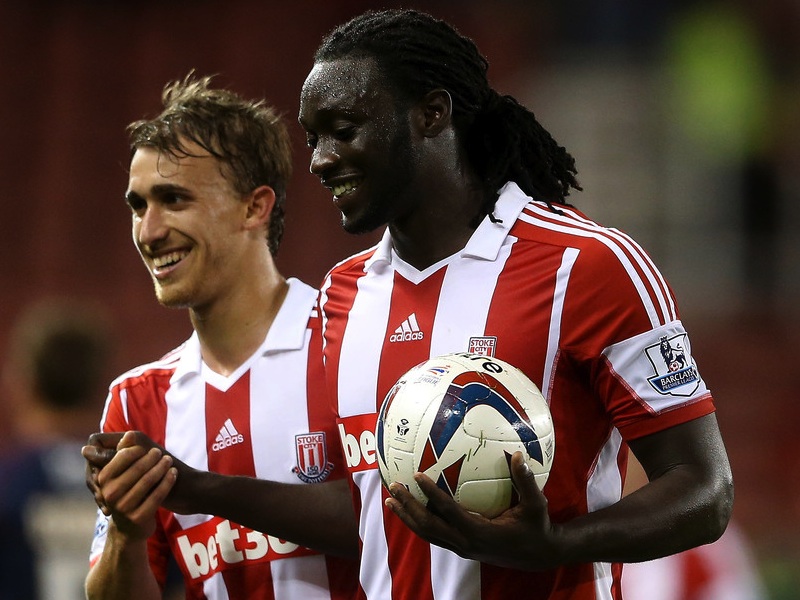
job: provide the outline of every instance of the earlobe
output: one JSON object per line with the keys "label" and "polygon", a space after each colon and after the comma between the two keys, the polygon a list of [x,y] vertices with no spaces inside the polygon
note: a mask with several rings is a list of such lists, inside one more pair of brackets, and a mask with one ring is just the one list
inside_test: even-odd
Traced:
{"label": "earlobe", "polygon": [[452,114],[452,99],[448,91],[440,88],[431,91],[426,94],[421,104],[423,121],[423,132],[426,137],[434,137],[451,124]]}
{"label": "earlobe", "polygon": [[269,222],[270,216],[276,200],[275,191],[269,186],[260,186],[252,191],[247,198],[246,224],[248,228],[253,228],[260,227]]}

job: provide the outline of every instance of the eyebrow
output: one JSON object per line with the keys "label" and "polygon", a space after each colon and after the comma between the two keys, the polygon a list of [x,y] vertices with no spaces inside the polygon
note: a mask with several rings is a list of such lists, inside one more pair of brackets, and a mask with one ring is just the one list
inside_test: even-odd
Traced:
{"label": "eyebrow", "polygon": [[[151,187],[149,191],[151,195],[158,197],[177,193],[186,195],[190,195],[190,190],[182,186],[174,184],[156,184]],[[128,203],[134,201],[140,201],[144,199],[139,193],[133,191],[129,191],[125,193],[125,198]]]}

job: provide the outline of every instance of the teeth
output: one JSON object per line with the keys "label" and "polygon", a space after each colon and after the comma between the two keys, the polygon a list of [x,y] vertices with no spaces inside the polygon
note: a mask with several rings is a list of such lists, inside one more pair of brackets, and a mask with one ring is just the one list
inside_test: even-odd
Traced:
{"label": "teeth", "polygon": [[332,187],[332,192],[334,196],[339,196],[346,192],[356,188],[358,184],[358,182],[349,181],[339,185]]}
{"label": "teeth", "polygon": [[156,268],[162,268],[173,264],[178,262],[184,258],[188,255],[188,251],[176,251],[168,254],[153,258],[153,263]]}

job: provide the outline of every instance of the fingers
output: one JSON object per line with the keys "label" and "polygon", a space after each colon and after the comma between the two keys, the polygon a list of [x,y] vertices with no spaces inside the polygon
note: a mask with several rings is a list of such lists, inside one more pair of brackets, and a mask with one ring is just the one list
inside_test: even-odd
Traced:
{"label": "fingers", "polygon": [[139,446],[120,449],[110,463],[97,473],[97,485],[102,489],[106,502],[115,502],[134,488],[149,484],[149,488],[154,486],[161,477],[165,474],[167,469],[172,463],[171,457],[165,457],[157,448],[147,450]]}
{"label": "fingers", "polygon": [[111,449],[103,448],[93,445],[82,446],[81,452],[82,456],[86,459],[89,464],[99,469],[103,467],[112,460],[116,453],[116,449]]}
{"label": "fingers", "polygon": [[463,509],[447,494],[441,490],[425,475],[417,474],[415,478],[420,487],[429,498],[427,507],[421,503],[401,484],[392,483],[389,488],[391,495],[385,503],[411,530],[428,541],[460,554],[466,541],[462,532],[469,530],[465,521],[472,516]]}
{"label": "fingers", "polygon": [[174,485],[177,475],[177,471],[171,467],[171,458],[167,456],[162,456],[158,463],[133,484],[121,498],[114,503],[114,510],[125,515],[128,520],[140,526],[152,518]]}
{"label": "fingers", "polygon": [[90,435],[86,446],[94,446],[100,448],[115,449],[123,435],[121,432],[115,432],[111,433],[94,433]]}
{"label": "fingers", "polygon": [[177,473],[173,466],[173,459],[145,435],[135,431],[129,431],[122,433],[93,433],[81,452],[87,462],[85,481],[101,511],[106,515],[116,515],[121,522],[129,522],[131,526],[138,525],[140,521],[150,518],[175,484]]}

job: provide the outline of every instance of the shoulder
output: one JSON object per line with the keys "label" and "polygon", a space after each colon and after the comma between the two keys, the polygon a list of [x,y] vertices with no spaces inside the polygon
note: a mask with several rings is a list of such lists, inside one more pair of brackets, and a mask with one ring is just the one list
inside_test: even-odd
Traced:
{"label": "shoulder", "polygon": [[533,201],[526,205],[511,232],[519,241],[550,245],[563,256],[564,268],[569,269],[570,285],[573,291],[573,298],[589,301],[590,296],[595,300],[588,305],[597,305],[600,301],[612,305],[637,306],[646,313],[653,327],[678,319],[678,313],[670,286],[646,250],[629,235],[617,229],[600,225],[575,208],[559,206],[554,210],[543,203]]}
{"label": "shoulder", "polygon": [[350,256],[334,265],[326,274],[325,281],[329,281],[332,276],[351,274],[363,274],[369,263],[375,256],[379,246],[376,245]]}
{"label": "shoulder", "polygon": [[187,351],[188,342],[185,342],[169,352],[157,360],[139,365],[123,373],[113,380],[110,386],[111,389],[131,388],[141,384],[149,380],[160,379],[164,378],[169,379],[177,367],[182,357]]}

